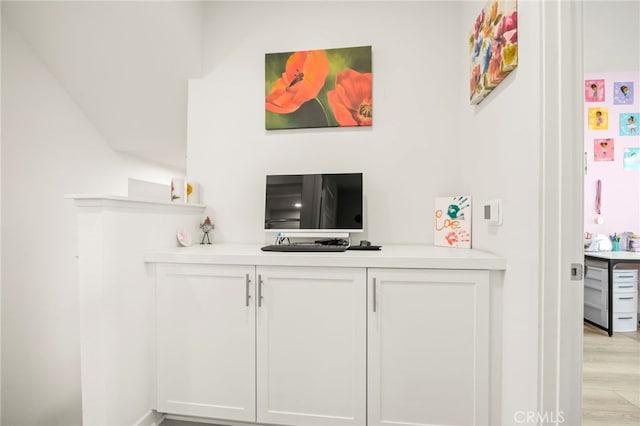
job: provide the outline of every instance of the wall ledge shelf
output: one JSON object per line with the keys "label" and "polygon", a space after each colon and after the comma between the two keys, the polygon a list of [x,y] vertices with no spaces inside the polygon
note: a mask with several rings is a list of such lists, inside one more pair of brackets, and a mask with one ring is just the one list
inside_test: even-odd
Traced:
{"label": "wall ledge shelf", "polygon": [[63,197],[67,199],[72,199],[78,207],[107,208],[139,209],[163,211],[170,210],[177,213],[179,212],[190,213],[204,211],[207,205],[201,204],[191,204],[176,202],[167,202],[150,199],[134,198],[123,196],[99,194],[67,194]]}

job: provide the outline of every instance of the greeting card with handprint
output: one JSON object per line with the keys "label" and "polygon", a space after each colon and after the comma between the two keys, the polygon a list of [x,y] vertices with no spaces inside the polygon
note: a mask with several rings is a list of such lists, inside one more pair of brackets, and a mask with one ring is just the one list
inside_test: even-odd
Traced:
{"label": "greeting card with handprint", "polygon": [[438,197],[435,201],[434,224],[434,245],[439,246],[462,248],[471,248],[471,196],[453,196],[451,197]]}

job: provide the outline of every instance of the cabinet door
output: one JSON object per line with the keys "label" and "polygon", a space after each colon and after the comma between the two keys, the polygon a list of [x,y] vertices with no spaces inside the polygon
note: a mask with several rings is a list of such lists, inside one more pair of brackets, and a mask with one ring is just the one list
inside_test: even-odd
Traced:
{"label": "cabinet door", "polygon": [[592,322],[600,325],[604,327],[608,327],[608,269],[593,266],[588,264],[586,275],[584,281],[584,318]]}
{"label": "cabinet door", "polygon": [[366,425],[366,269],[348,268],[334,268],[258,267],[259,298],[257,312],[257,422],[287,425]]}
{"label": "cabinet door", "polygon": [[368,281],[368,425],[488,425],[489,393],[489,275],[488,271],[408,270],[369,269]]}
{"label": "cabinet door", "polygon": [[255,310],[253,292],[255,268],[250,266],[184,265],[160,265],[156,269],[157,297],[157,410],[166,413],[249,421],[255,421]]}

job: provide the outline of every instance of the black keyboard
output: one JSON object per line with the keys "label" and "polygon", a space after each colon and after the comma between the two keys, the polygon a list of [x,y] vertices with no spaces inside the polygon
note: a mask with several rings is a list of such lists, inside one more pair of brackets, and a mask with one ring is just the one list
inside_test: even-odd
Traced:
{"label": "black keyboard", "polygon": [[310,243],[306,244],[302,243],[296,244],[278,244],[268,245],[260,248],[263,251],[288,252],[343,252],[347,250],[348,246],[344,245],[338,245],[320,244]]}

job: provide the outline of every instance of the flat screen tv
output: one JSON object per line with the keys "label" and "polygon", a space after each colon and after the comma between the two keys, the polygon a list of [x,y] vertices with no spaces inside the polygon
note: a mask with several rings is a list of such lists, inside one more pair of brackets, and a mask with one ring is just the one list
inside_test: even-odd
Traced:
{"label": "flat screen tv", "polygon": [[265,230],[270,231],[298,233],[327,233],[332,232],[347,233],[363,231],[363,173],[336,173],[326,174],[266,175]]}

